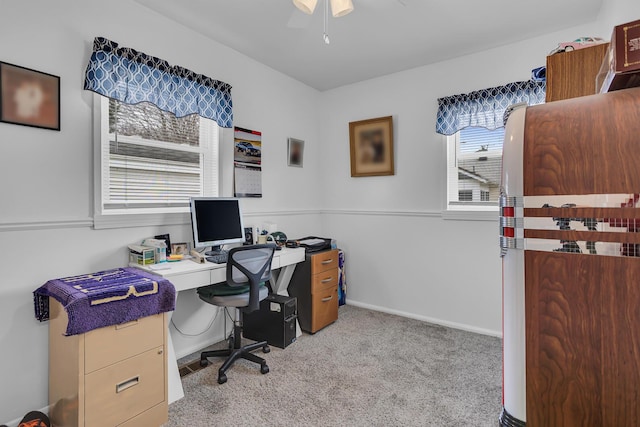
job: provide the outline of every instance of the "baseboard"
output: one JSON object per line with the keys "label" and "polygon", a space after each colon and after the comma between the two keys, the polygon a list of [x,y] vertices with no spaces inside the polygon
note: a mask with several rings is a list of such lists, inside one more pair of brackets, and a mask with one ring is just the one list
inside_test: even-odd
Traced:
{"label": "baseboard", "polygon": [[[23,415],[18,418],[4,423],[7,427],[17,427],[24,416],[25,415]],[[45,406],[45,407],[38,410],[39,411],[47,415],[48,417],[49,413],[49,406]]]}
{"label": "baseboard", "polygon": [[407,312],[355,301],[347,298],[346,300],[346,304],[358,307],[400,316],[452,328],[494,337],[502,338],[502,334],[501,331],[497,331],[454,322],[447,321],[439,319]]}

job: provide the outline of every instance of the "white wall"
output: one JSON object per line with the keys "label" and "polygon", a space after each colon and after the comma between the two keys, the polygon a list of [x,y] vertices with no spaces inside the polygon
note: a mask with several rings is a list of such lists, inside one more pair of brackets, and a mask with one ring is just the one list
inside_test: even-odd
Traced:
{"label": "white wall", "polygon": [[604,3],[598,18],[599,28],[603,34],[602,36],[604,39],[609,40],[614,26],[640,19],[640,3],[636,0],[604,0],[603,3]]}
{"label": "white wall", "polygon": [[[598,19],[592,23],[428,66],[421,67],[324,92],[321,101],[322,164],[331,165],[331,172],[325,175],[324,229],[326,234],[337,239],[347,252],[347,302],[489,334],[501,335],[501,270],[498,245],[497,213],[495,221],[460,221],[443,219],[441,214],[445,204],[445,138],[434,132],[438,98],[529,79],[531,69],[545,64],[546,56],[558,43],[584,36],[598,36],[608,40],[613,26],[640,18],[640,3],[636,0],[604,0]],[[394,116],[396,174],[392,177],[350,178],[348,122],[387,115]]]}
{"label": "white wall", "polygon": [[[585,35],[608,36],[600,33],[601,22],[590,24],[438,63],[343,87],[323,93],[321,101],[321,131],[323,164],[332,164],[331,173],[325,176],[325,230],[327,235],[337,239],[346,251],[347,262],[348,302],[489,334],[501,335],[501,263],[498,253],[497,212],[493,221],[464,221],[443,219],[441,213],[445,205],[446,179],[445,138],[435,133],[437,98],[529,79],[532,69],[545,64],[546,56],[558,43]],[[396,174],[392,177],[350,178],[348,122],[387,115],[394,116]]]}
{"label": "white wall", "polygon": [[[49,279],[121,266],[126,263],[125,245],[153,235],[168,232],[174,241],[190,241],[190,225],[102,230],[91,229],[93,190],[92,94],[82,90],[83,76],[95,36],[101,36],[231,84],[236,125],[263,131],[263,199],[242,200],[247,224],[260,224],[266,220],[276,222],[282,230],[295,237],[311,233],[321,234],[319,187],[320,177],[318,124],[317,113],[319,92],[152,12],[132,1],[30,1],[0,0],[0,60],[61,76],[62,130],[58,132],[0,123],[0,241],[3,247],[0,266],[0,424],[23,416],[27,411],[47,406],[48,358],[47,323],[39,324],[33,317],[32,291]],[[226,130],[223,135],[223,194],[231,194],[233,132]],[[286,141],[289,136],[306,140],[304,169],[286,166]],[[183,326],[187,332],[200,332],[212,317],[205,309]],[[177,352],[182,353],[201,338],[183,338],[173,331]],[[198,312],[202,304],[196,300],[188,308]],[[182,306],[190,297],[186,294],[179,302]]]}

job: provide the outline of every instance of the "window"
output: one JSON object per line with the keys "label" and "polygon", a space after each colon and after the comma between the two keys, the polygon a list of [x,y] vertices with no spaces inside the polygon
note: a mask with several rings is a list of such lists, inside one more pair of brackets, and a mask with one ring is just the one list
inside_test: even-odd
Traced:
{"label": "window", "polygon": [[473,191],[471,190],[459,190],[458,193],[458,200],[461,201],[472,201],[473,199]]}
{"label": "window", "polygon": [[448,137],[448,201],[447,199],[448,209],[485,210],[496,210],[497,206],[501,176],[502,147],[504,136],[504,127],[492,131],[479,127],[467,127]]}
{"label": "window", "polygon": [[504,136],[504,123],[505,115],[509,108],[518,105],[535,105],[545,102],[546,82],[530,80],[510,83],[504,85],[446,97],[438,98],[438,111],[436,119],[436,132],[447,136],[447,176],[446,207],[442,217],[449,219],[495,220],[500,183],[502,147]]}
{"label": "window", "polygon": [[218,125],[213,121],[194,114],[177,119],[172,113],[162,111],[150,103],[126,104],[100,96],[100,117],[99,166],[97,170],[96,199],[96,209],[99,215],[131,213],[142,214],[176,213],[189,211],[189,198],[193,196],[218,196]]}

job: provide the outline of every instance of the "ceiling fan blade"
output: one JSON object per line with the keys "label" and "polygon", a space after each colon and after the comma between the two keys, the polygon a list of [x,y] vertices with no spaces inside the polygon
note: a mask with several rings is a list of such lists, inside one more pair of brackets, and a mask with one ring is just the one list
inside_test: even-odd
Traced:
{"label": "ceiling fan blade", "polygon": [[309,27],[312,19],[312,15],[308,15],[304,13],[296,8],[294,8],[292,13],[287,23],[287,28],[300,29],[305,29]]}

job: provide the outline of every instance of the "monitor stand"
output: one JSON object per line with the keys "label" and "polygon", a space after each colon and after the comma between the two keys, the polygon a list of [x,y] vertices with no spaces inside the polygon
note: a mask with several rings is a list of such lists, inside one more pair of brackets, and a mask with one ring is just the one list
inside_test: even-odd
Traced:
{"label": "monitor stand", "polygon": [[218,246],[212,246],[210,251],[206,251],[205,254],[205,256],[213,256],[220,255],[228,251],[223,250],[221,245],[216,245]]}

